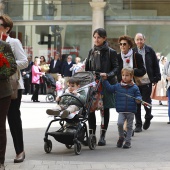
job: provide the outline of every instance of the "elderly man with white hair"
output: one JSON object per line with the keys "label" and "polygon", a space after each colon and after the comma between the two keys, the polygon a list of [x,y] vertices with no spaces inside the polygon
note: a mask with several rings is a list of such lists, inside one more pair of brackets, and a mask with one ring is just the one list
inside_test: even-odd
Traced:
{"label": "elderly man with white hair", "polygon": [[63,77],[64,77],[65,82],[64,80],[65,84],[65,89],[67,89],[67,83],[69,79],[72,75],[72,71],[70,71],[70,68],[74,66],[72,65],[75,64],[72,60],[72,56],[70,55],[68,55],[66,62],[65,60],[62,66],[61,72],[62,76]]}

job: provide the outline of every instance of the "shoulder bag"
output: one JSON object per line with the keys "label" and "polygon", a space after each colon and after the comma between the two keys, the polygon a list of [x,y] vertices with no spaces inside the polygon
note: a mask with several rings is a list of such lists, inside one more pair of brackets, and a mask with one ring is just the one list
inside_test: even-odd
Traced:
{"label": "shoulder bag", "polygon": [[[134,76],[134,80],[137,86],[140,86],[145,85],[150,83],[150,82],[147,72],[145,75],[138,77],[140,76]],[[136,59],[136,55],[134,54],[135,67],[138,68],[137,65]]]}
{"label": "shoulder bag", "polygon": [[9,79],[11,84],[12,90],[13,92],[11,96],[11,99],[17,99],[18,95],[18,86],[20,77],[20,73],[18,69],[17,72],[11,76],[10,77]]}

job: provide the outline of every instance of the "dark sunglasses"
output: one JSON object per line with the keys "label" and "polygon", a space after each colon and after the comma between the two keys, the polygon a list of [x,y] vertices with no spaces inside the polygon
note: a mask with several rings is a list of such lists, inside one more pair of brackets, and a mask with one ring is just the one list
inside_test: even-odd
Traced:
{"label": "dark sunglasses", "polygon": [[119,43],[120,46],[126,46],[128,44],[126,43]]}

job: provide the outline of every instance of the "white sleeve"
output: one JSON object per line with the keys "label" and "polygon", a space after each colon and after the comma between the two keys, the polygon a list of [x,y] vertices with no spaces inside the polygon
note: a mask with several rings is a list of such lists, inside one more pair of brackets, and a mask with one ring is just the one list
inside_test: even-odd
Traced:
{"label": "white sleeve", "polygon": [[21,43],[18,39],[14,39],[11,41],[14,41],[10,44],[16,59],[16,62],[19,69],[21,70],[27,67],[28,66],[28,62],[27,57]]}

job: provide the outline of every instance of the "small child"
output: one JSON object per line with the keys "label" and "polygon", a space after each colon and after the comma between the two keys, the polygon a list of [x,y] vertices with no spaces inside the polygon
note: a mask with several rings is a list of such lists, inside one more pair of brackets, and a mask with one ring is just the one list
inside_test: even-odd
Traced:
{"label": "small child", "polygon": [[[78,100],[71,96],[64,96],[61,98],[62,97],[57,97],[56,101],[59,102],[55,108],[51,109],[47,109],[46,112],[49,115],[61,116],[61,118],[66,118],[71,113],[75,113],[75,112],[80,110],[81,107],[83,107]],[[82,90],[79,92],[76,91],[80,88],[80,82],[76,79],[72,77],[68,80],[68,88],[64,94],[71,94],[77,97],[83,103],[81,104],[85,104],[86,95],[84,90]]]}
{"label": "small child", "polygon": [[[128,68],[126,67],[122,69],[121,73],[122,77],[122,81],[121,82],[114,85],[110,85],[110,83],[106,80],[105,79],[107,78],[105,73],[102,73],[100,74],[103,78],[104,79],[103,84],[107,91],[114,93],[116,93],[116,110],[119,114],[118,118],[118,122],[117,124],[118,126],[119,138],[117,142],[117,147],[121,148],[123,146],[123,148],[131,148],[131,135],[132,137],[134,115],[137,111],[137,104],[135,103],[140,103],[142,98],[138,87],[133,81],[134,72],[132,68]],[[127,121],[127,135],[125,139],[124,138],[124,133],[123,126],[126,119]],[[125,141],[124,146],[123,144],[124,140]],[[126,95],[130,95],[131,96],[126,96]]]}
{"label": "small child", "polygon": [[61,74],[57,74],[58,79],[57,77],[58,80],[56,82],[56,86],[57,96],[61,96],[63,94],[64,90],[64,78],[62,78]]}

